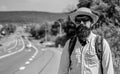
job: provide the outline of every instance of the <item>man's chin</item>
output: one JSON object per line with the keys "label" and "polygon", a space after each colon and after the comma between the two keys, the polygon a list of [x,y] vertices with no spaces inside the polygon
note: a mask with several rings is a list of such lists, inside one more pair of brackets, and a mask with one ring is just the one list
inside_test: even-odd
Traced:
{"label": "man's chin", "polygon": [[90,34],[85,34],[87,35],[83,35],[77,36],[80,38],[78,39],[85,40],[86,40],[89,35]]}
{"label": "man's chin", "polygon": [[86,37],[79,37],[80,40],[86,40]]}

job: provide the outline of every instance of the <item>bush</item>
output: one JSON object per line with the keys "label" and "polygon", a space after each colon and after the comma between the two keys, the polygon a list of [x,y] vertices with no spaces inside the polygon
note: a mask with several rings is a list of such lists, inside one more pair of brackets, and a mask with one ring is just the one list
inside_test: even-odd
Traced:
{"label": "bush", "polygon": [[16,30],[16,25],[12,24],[7,24],[3,26],[0,32],[2,35],[10,35],[10,34],[15,32]]}

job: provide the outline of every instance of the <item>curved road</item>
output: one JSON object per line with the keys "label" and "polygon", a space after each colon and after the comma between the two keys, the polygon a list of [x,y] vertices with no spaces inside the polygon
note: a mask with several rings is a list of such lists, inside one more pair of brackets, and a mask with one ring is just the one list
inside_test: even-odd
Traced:
{"label": "curved road", "polygon": [[[2,59],[0,59],[0,74],[57,74],[59,66],[60,56],[61,56],[60,51],[56,50],[56,48],[43,48],[42,46],[33,44],[27,40],[26,39],[22,39],[24,40],[23,46],[25,46],[23,50],[12,55],[6,57]],[[18,50],[21,50],[19,46],[19,45],[15,47],[20,49]]]}
{"label": "curved road", "polygon": [[24,64],[35,52],[35,50],[31,49],[31,50],[29,53],[28,49],[29,51],[30,49],[25,48],[24,51],[22,47],[24,46],[24,44],[20,45],[20,44],[16,46],[17,47],[13,49],[15,50],[19,50],[17,51],[6,55],[9,55],[4,58],[0,59],[0,74],[12,74],[17,70],[18,70],[20,66],[24,65]]}

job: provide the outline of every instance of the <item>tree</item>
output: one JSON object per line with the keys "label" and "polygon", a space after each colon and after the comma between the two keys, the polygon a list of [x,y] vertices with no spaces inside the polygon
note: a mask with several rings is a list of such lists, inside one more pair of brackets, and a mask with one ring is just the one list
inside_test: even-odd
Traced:
{"label": "tree", "polygon": [[[10,35],[10,34],[15,32],[16,28],[16,25],[12,24],[5,24],[1,29],[0,33],[2,34],[5,35]],[[3,33],[4,33],[5,34],[3,34]]]}
{"label": "tree", "polygon": [[40,39],[45,36],[45,29],[41,26],[43,25],[37,24],[30,24],[32,25],[28,25],[25,30],[26,32],[30,33],[30,37],[34,38],[35,39]]}
{"label": "tree", "polygon": [[90,8],[92,6],[93,0],[79,0],[79,4],[77,6],[79,7],[77,8],[84,7]]}
{"label": "tree", "polygon": [[54,22],[54,24],[52,26],[51,31],[52,35],[56,35],[55,36],[59,33],[59,23],[58,22]]}

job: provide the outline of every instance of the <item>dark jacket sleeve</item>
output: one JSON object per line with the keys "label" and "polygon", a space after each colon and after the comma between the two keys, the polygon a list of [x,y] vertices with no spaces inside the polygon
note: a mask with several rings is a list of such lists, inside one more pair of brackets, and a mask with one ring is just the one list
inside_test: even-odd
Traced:
{"label": "dark jacket sleeve", "polygon": [[58,74],[68,74],[68,70],[69,62],[69,51],[68,53],[69,40],[68,40],[65,45],[62,53],[60,62]]}

